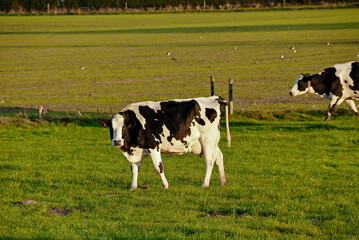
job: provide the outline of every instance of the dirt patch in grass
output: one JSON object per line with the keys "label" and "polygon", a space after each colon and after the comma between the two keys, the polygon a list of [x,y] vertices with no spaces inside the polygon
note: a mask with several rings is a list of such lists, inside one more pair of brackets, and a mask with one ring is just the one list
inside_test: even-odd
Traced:
{"label": "dirt patch in grass", "polygon": [[231,214],[223,213],[215,212],[211,212],[213,213],[209,213],[205,215],[204,214],[204,218],[208,218],[219,217],[227,216],[231,216]]}
{"label": "dirt patch in grass", "polygon": [[244,217],[246,218],[253,219],[259,217],[270,218],[276,216],[271,214],[260,216],[254,216],[246,214],[244,213],[246,212],[237,212],[233,213],[219,212],[213,211],[215,212],[208,213],[203,216],[205,218],[210,218],[225,217],[234,216],[236,218]]}
{"label": "dirt patch in grass", "polygon": [[57,208],[51,208],[47,210],[47,212],[58,216],[65,216],[73,212],[75,210],[71,209]]}

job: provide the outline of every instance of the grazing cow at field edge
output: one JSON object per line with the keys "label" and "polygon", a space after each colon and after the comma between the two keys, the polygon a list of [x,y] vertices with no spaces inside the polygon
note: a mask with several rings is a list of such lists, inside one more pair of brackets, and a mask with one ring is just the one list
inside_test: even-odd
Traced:
{"label": "grazing cow at field edge", "polygon": [[204,155],[206,167],[206,173],[202,187],[205,188],[209,186],[210,178],[214,162],[218,166],[220,182],[221,187],[226,185],[225,173],[223,163],[223,155],[218,145],[220,138],[220,131],[219,131],[221,116],[224,109],[226,114],[226,125],[228,145],[230,147],[230,139],[228,121],[228,109],[226,105],[226,101],[222,98],[217,96],[211,96],[213,97],[162,101],[154,102],[150,101],[130,104],[123,109],[110,120],[101,120],[100,123],[103,127],[110,127],[110,136],[113,146],[121,148],[124,155],[131,164],[132,174],[132,180],[131,189],[137,189],[137,183],[138,169],[143,158],[147,156],[151,157],[156,173],[160,175],[163,186],[166,190],[169,186],[164,174],[164,170],[161,158],[161,153],[178,154],[189,152],[199,155]]}
{"label": "grazing cow at field edge", "polygon": [[289,94],[292,96],[302,95],[308,93],[315,93],[319,95],[328,97],[331,101],[329,105],[327,117],[326,116],[325,121],[330,120],[331,114],[336,105],[340,105],[345,100],[359,118],[359,113],[354,101],[355,100],[359,100],[359,62],[352,61],[344,64],[337,64],[331,67],[325,69],[321,72],[311,76],[308,74],[300,75]]}

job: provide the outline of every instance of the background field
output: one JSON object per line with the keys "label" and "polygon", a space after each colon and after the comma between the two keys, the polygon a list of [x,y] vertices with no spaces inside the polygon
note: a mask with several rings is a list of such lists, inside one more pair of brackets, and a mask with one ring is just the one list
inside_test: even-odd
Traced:
{"label": "background field", "polygon": [[[227,97],[228,87],[228,78],[234,78],[235,84],[234,90],[236,110],[248,108],[255,103],[262,109],[274,110],[283,109],[283,105],[299,107],[324,109],[329,103],[316,97],[290,98],[288,92],[301,72],[316,73],[333,64],[358,59],[356,55],[359,50],[359,9],[338,9],[334,10],[317,10],[270,12],[165,14],[134,15],[84,16],[50,16],[0,17],[1,44],[0,59],[1,70],[0,101],[4,100],[3,106],[36,107],[40,104],[50,110],[98,110],[116,112],[130,102],[150,99],[157,100],[209,95],[209,75],[215,76],[217,94]],[[294,55],[289,48],[294,45],[298,51]],[[170,57],[164,55],[168,51],[172,52]],[[279,59],[282,53],[286,60]],[[171,57],[175,57],[178,61],[172,61]]]}
{"label": "background field", "polygon": [[[290,98],[288,93],[298,75],[303,72],[316,73],[333,64],[357,59],[356,55],[359,50],[359,10],[355,9],[266,12],[83,16],[0,17],[0,208],[0,239],[195,239],[232,239],[236,238],[263,239],[356,239],[359,234],[359,152],[359,121],[344,103],[329,122],[323,122],[328,101],[314,96]],[[181,156],[163,155],[164,170],[171,189],[164,190],[150,160],[146,158],[142,163],[139,176],[140,189],[130,192],[131,176],[130,166],[118,150],[110,146],[108,130],[98,127],[97,119],[118,111],[128,103],[143,100],[158,100],[209,95],[209,75],[215,75],[217,94],[227,97],[228,78],[234,78],[235,113],[230,120],[233,148],[226,148],[224,130],[220,146],[223,152],[228,186],[219,188],[218,172],[214,168],[210,189],[201,189],[205,168],[203,158],[188,154]],[[42,104],[52,115],[40,121],[36,109]],[[15,202],[30,199],[38,203],[33,205],[22,205]],[[67,117],[66,110],[83,112],[83,117],[78,117],[72,111]],[[295,46],[298,53],[291,53],[290,46]],[[172,52],[170,58],[164,54],[168,51]],[[285,60],[280,60],[280,54],[284,54]]]}

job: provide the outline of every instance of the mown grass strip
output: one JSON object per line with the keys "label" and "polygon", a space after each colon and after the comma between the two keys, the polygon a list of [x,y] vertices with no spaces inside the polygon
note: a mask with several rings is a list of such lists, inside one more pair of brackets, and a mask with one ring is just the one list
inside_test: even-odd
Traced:
{"label": "mown grass strip", "polygon": [[270,32],[281,31],[294,31],[317,30],[329,30],[352,29],[359,29],[359,22],[347,22],[345,23],[334,23],[312,24],[301,24],[279,25],[262,25],[240,26],[234,26],[202,27],[187,27],[165,28],[157,28],[135,29],[104,30],[85,31],[81,30],[71,31],[15,31],[12,32],[8,31],[1,31],[0,34],[10,35],[17,34],[158,34],[162,33],[166,34],[181,33],[200,33],[241,32],[261,32],[266,31]]}

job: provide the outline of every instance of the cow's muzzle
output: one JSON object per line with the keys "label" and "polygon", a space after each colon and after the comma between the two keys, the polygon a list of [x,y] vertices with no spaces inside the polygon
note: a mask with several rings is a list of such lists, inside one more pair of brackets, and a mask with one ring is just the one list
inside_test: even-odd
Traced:
{"label": "cow's muzzle", "polygon": [[122,141],[120,140],[114,140],[114,145],[115,147],[119,147],[122,146]]}
{"label": "cow's muzzle", "polygon": [[290,97],[291,96],[293,96],[295,95],[291,92],[289,92]]}

